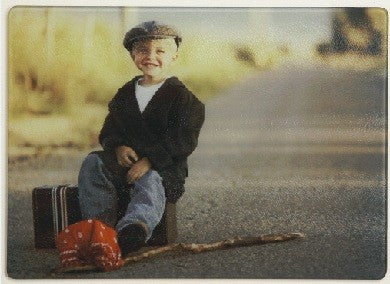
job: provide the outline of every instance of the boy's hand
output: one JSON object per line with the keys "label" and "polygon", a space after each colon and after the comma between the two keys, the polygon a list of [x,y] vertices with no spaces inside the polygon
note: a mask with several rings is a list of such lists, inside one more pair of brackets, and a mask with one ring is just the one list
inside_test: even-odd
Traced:
{"label": "boy's hand", "polygon": [[141,178],[147,173],[150,168],[151,170],[151,164],[148,158],[146,157],[144,157],[133,165],[127,174],[127,182],[130,184],[134,183],[137,180]]}
{"label": "boy's hand", "polygon": [[124,167],[130,167],[135,163],[132,161],[138,161],[138,157],[136,153],[131,147],[125,146],[118,146],[115,150],[118,163],[120,165]]}

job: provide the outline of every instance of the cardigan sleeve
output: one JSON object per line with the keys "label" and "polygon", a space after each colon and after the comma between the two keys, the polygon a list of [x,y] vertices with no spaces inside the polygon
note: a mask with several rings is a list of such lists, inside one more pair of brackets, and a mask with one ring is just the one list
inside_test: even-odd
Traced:
{"label": "cardigan sleeve", "polygon": [[99,142],[104,150],[109,151],[114,149],[118,146],[122,145],[126,145],[126,140],[122,137],[124,137],[122,133],[120,133],[120,129],[117,124],[111,112],[109,112],[109,113],[105,119],[104,123],[99,135]]}
{"label": "cardigan sleeve", "polygon": [[160,170],[170,166],[173,162],[173,160],[179,160],[187,158],[195,149],[198,144],[198,139],[200,131],[205,119],[205,105],[197,99],[191,92],[179,97],[175,111],[173,115],[173,119],[169,122],[167,130],[163,136],[153,139],[154,141],[145,148],[145,153],[151,162],[154,168]]}

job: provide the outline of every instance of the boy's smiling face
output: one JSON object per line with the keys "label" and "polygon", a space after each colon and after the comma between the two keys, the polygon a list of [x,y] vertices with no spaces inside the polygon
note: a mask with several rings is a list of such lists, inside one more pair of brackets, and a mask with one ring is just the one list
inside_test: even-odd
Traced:
{"label": "boy's smiling face", "polygon": [[164,79],[171,64],[176,60],[178,55],[177,51],[177,47],[174,39],[170,38],[164,39],[151,39],[142,41],[135,43],[131,53],[132,58],[135,64],[139,70],[143,72],[145,81],[145,83],[151,83],[160,81]]}

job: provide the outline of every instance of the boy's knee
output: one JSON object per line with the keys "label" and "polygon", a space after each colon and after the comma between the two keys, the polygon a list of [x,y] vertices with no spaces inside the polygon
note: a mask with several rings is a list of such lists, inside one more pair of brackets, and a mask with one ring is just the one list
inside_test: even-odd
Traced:
{"label": "boy's knee", "polygon": [[106,172],[101,159],[98,155],[98,154],[92,152],[87,155],[82,163],[79,173],[79,182],[83,182],[86,179],[90,180],[92,178],[94,179],[100,177],[103,173],[105,176]]}
{"label": "boy's knee", "polygon": [[153,170],[149,170],[142,178],[135,182],[138,182],[144,186],[150,186],[153,184],[158,185],[162,185],[162,178],[157,171]]}
{"label": "boy's knee", "polygon": [[101,162],[100,157],[95,153],[92,152],[87,155],[82,164],[83,167],[93,167]]}
{"label": "boy's knee", "polygon": [[160,180],[162,179],[158,172],[155,170],[149,170],[148,174],[149,174],[151,178]]}
{"label": "boy's knee", "polygon": [[160,184],[162,183],[162,178],[157,171],[153,170],[149,170],[145,176],[144,176],[147,182],[155,183]]}

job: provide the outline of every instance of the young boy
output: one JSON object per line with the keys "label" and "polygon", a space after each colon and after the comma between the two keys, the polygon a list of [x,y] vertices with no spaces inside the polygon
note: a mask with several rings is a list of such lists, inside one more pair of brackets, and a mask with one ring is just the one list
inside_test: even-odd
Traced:
{"label": "young boy", "polygon": [[[205,107],[176,77],[168,75],[169,67],[176,61],[181,38],[174,28],[153,21],[142,23],[129,31],[125,36],[123,44],[130,54],[136,66],[144,75],[137,76],[120,88],[109,104],[109,111],[99,137],[99,141],[104,150],[90,153],[83,162],[79,175],[79,199],[83,219],[96,218],[115,228],[118,234],[118,241],[123,255],[140,248],[151,236],[153,230],[162,218],[166,201],[175,203],[184,192],[185,179],[188,175],[187,158],[197,146],[199,133],[205,119]],[[117,220],[118,204],[129,199],[127,197],[131,198],[123,217]]]}

